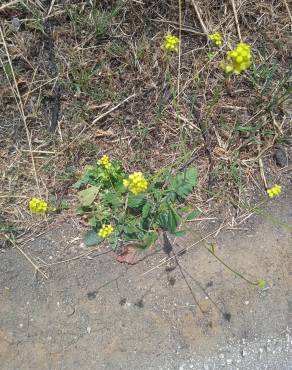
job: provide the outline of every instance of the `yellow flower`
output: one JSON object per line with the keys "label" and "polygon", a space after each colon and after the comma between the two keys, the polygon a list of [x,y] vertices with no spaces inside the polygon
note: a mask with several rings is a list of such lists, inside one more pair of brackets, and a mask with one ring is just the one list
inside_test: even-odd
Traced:
{"label": "yellow flower", "polygon": [[264,289],[266,286],[266,281],[262,279],[261,278],[258,282],[258,286],[260,289]]}
{"label": "yellow flower", "polygon": [[221,33],[217,32],[213,34],[212,34],[209,36],[211,40],[215,43],[215,45],[219,46],[222,45],[222,41],[223,37]]}
{"label": "yellow flower", "polygon": [[98,234],[101,238],[105,238],[109,236],[113,231],[113,227],[114,226],[110,225],[103,224],[98,233]]}
{"label": "yellow flower", "polygon": [[42,213],[40,214],[45,214],[48,205],[47,202],[44,201],[40,199],[36,198],[32,198],[29,203],[29,208],[33,213],[37,214]]}
{"label": "yellow flower", "polygon": [[171,35],[166,35],[164,38],[164,42],[162,46],[162,50],[163,49],[167,51],[178,51],[178,47],[180,42],[180,40],[177,36]]}
{"label": "yellow flower", "polygon": [[276,196],[280,195],[280,194],[282,191],[282,187],[280,185],[276,184],[274,186],[268,189],[267,188],[267,193],[270,198],[272,198]]}
{"label": "yellow flower", "polygon": [[233,73],[237,75],[241,73],[243,71],[249,68],[251,63],[251,58],[250,45],[249,45],[245,43],[239,43],[235,49],[231,51],[230,50],[227,54],[228,63],[222,62],[220,64],[221,69],[223,69],[227,74]]}
{"label": "yellow flower", "polygon": [[108,156],[107,155],[103,155],[101,158],[101,159],[98,160],[97,163],[107,169],[111,168],[112,165],[110,161]]}
{"label": "yellow flower", "polygon": [[144,192],[147,190],[148,184],[147,180],[146,180],[141,172],[134,172],[133,174],[129,175],[128,179],[123,181],[124,186],[131,192],[136,195],[139,193]]}

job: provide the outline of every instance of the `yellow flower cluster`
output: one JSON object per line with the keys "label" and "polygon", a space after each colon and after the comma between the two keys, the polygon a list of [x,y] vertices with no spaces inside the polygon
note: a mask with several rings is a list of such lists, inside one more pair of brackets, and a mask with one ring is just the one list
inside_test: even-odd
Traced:
{"label": "yellow flower cluster", "polygon": [[222,62],[221,63],[221,68],[227,73],[233,73],[237,75],[241,73],[243,71],[249,68],[251,63],[251,58],[250,45],[249,45],[245,43],[239,43],[235,49],[231,51],[228,52],[227,57],[229,61],[228,63]]}
{"label": "yellow flower cluster", "polygon": [[163,42],[162,48],[167,51],[176,51],[178,50],[178,46],[180,42],[179,38],[177,36],[171,35],[166,35],[164,39],[164,44]]}
{"label": "yellow flower cluster", "polygon": [[260,289],[264,289],[266,286],[266,281],[262,279],[261,278],[258,282],[258,286]]}
{"label": "yellow flower cluster", "polygon": [[48,205],[47,202],[44,201],[40,199],[36,198],[32,198],[29,203],[29,208],[33,213],[37,214],[42,213],[40,214],[45,214]]}
{"label": "yellow flower cluster", "polygon": [[97,163],[107,169],[111,168],[112,165],[110,161],[108,156],[107,155],[103,155],[101,158],[101,159],[98,160]]}
{"label": "yellow flower cluster", "polygon": [[272,198],[276,196],[280,195],[280,194],[282,191],[282,187],[280,185],[276,184],[274,186],[268,189],[267,188],[267,193],[270,198]]}
{"label": "yellow flower cluster", "polygon": [[128,188],[129,191],[136,195],[139,193],[144,192],[147,190],[148,184],[147,180],[146,180],[141,172],[134,172],[133,174],[129,175],[128,180],[123,180],[123,183],[126,188]]}
{"label": "yellow flower cluster", "polygon": [[103,224],[98,233],[98,234],[101,238],[105,238],[109,236],[113,231],[113,226],[111,225],[107,225]]}
{"label": "yellow flower cluster", "polygon": [[222,45],[222,41],[223,37],[222,37],[221,33],[217,32],[215,33],[210,35],[210,39],[215,43],[215,45],[219,46]]}

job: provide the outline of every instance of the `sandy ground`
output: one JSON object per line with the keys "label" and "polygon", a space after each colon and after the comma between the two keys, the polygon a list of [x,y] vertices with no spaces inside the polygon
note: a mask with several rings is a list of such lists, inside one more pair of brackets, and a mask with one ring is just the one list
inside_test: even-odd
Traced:
{"label": "sandy ground", "polygon": [[[216,244],[216,253],[228,263],[252,279],[265,278],[269,285],[264,291],[249,285],[228,271],[199,243],[179,258],[179,267],[174,260],[146,274],[154,266],[166,256],[162,250],[148,257],[132,267],[117,262],[107,247],[74,261],[53,265],[47,269],[49,280],[35,276],[31,266],[15,248],[0,252],[0,369],[5,370],[70,370],[124,369],[133,370],[200,369],[291,370],[292,366],[292,242],[291,234],[292,216],[292,191],[290,183],[281,198],[270,202],[267,211],[270,216],[253,216],[238,230],[224,230],[214,239],[208,239]],[[48,263],[54,263],[86,252],[80,240],[80,231],[76,225],[65,223],[58,226],[24,247],[25,252]],[[193,244],[204,235],[218,227],[219,223],[215,222],[199,232],[193,223],[188,238],[178,240],[173,246],[176,252]]]}

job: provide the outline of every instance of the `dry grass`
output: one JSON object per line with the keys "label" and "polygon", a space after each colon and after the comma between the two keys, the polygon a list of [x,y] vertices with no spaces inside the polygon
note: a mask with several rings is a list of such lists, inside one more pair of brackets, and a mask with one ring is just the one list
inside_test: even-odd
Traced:
{"label": "dry grass", "polygon": [[[291,129],[286,99],[289,93],[289,70],[291,43],[291,15],[286,1],[255,1],[251,0],[223,1],[182,1],[168,0],[98,1],[86,2],[59,0],[53,1],[8,1],[0,7],[1,30],[0,51],[0,104],[1,207],[0,224],[2,233],[23,233],[31,228],[32,219],[27,209],[27,202],[30,197],[39,195],[59,205],[65,200],[70,204],[75,199],[70,188],[85,164],[91,163],[103,153],[122,160],[126,168],[151,171],[171,165],[175,171],[191,161],[200,170],[200,184],[191,200],[206,213],[224,204],[234,205],[234,215],[239,216],[252,202],[254,188],[264,193],[265,186],[272,185],[278,172],[272,157],[275,147],[279,145],[285,149],[291,145]],[[246,73],[226,81],[217,66],[226,51],[237,43],[240,37],[252,45],[253,67]],[[181,36],[181,51],[171,59],[168,79],[166,75],[167,63],[160,46],[164,36],[168,32]],[[215,49],[208,40],[208,34],[219,30],[224,36],[224,47]],[[40,226],[34,222],[35,229]]]}

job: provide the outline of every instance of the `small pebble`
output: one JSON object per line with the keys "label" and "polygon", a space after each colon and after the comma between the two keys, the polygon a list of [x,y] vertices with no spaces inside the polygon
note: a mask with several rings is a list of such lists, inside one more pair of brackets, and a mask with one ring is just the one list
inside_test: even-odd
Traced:
{"label": "small pebble", "polygon": [[282,168],[286,166],[287,162],[287,156],[285,150],[281,148],[278,148],[274,153],[273,159],[274,158],[276,165]]}

